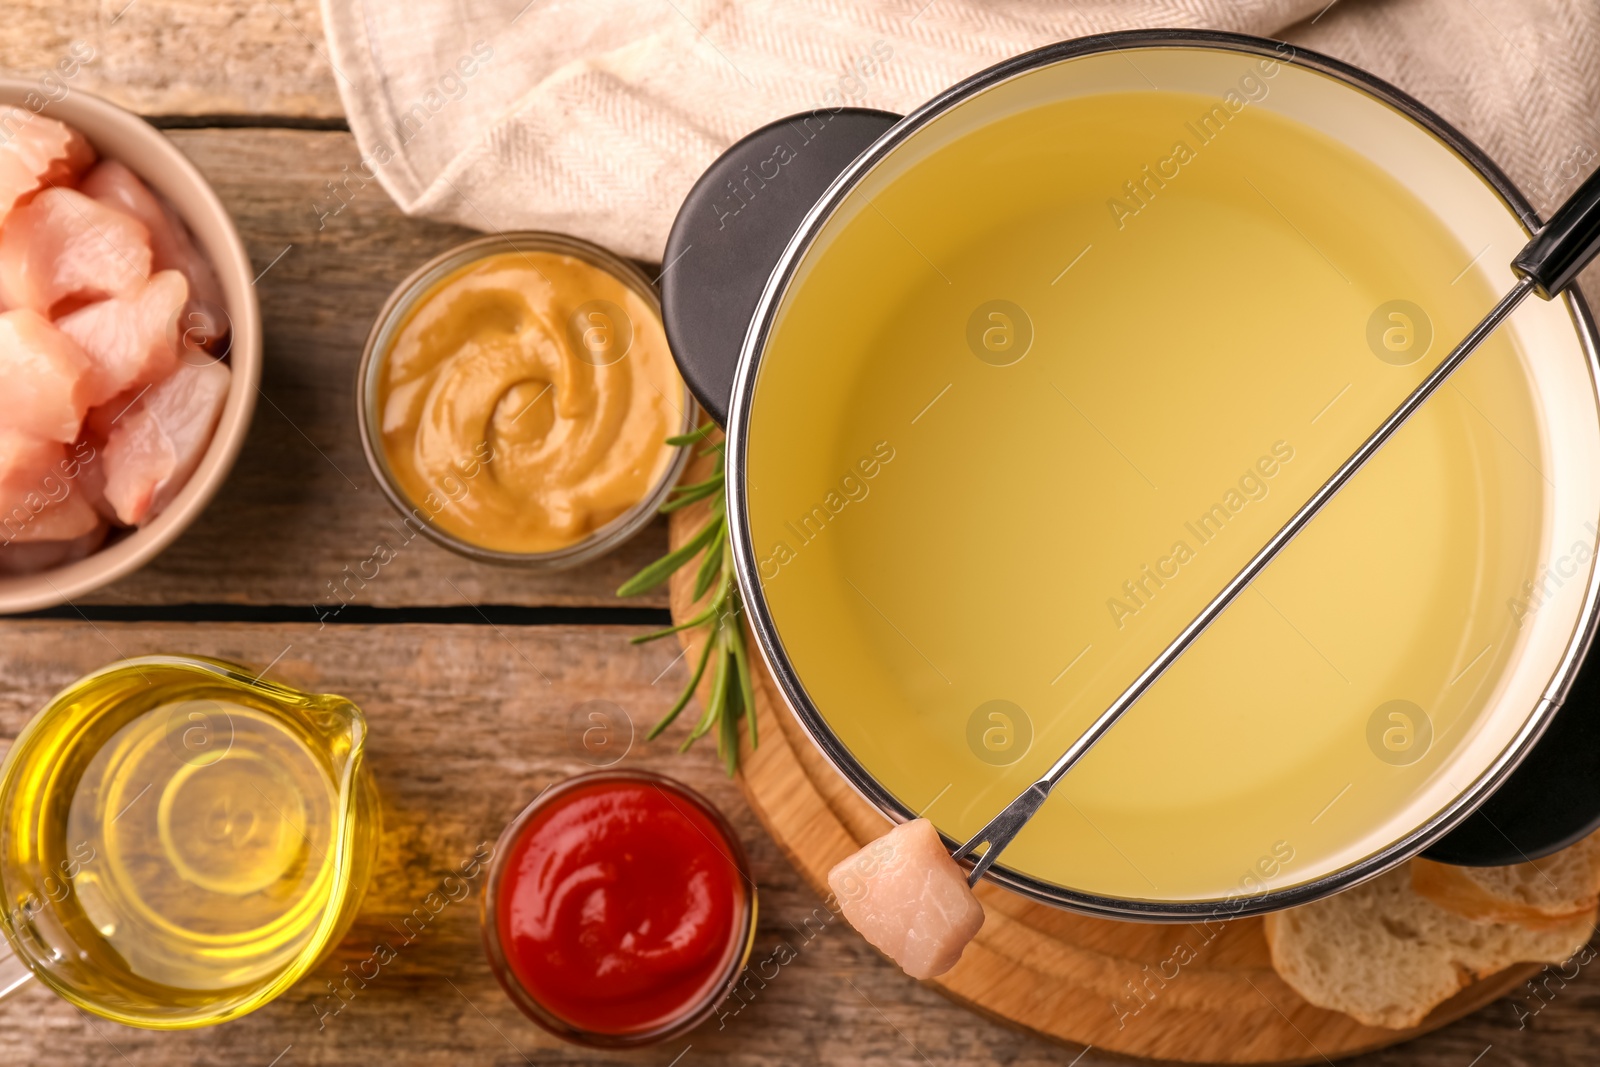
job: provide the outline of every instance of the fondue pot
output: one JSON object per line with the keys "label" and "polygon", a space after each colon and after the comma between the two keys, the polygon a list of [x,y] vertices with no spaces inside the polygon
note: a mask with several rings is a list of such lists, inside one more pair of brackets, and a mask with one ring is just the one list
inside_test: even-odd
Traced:
{"label": "fondue pot", "polygon": [[[686,381],[726,434],[730,539],[747,618],[791,710],[834,768],[892,821],[926,815],[952,846],[970,836],[1057,756],[1514,280],[1508,262],[1540,223],[1530,204],[1482,151],[1417,101],[1357,68],[1277,42],[1225,33],[1144,31],[1093,36],[1044,48],[976,74],[905,117],[855,108],[785,118],[746,137],[716,161],[687,197],[665,250],[661,300],[669,339]],[[1526,305],[1082,762],[988,874],[1025,896],[1098,915],[1163,920],[1269,911],[1332,893],[1417,855],[1470,866],[1515,863],[1553,852],[1600,826],[1600,686],[1585,658],[1596,625],[1600,442],[1595,328],[1579,295]]]}

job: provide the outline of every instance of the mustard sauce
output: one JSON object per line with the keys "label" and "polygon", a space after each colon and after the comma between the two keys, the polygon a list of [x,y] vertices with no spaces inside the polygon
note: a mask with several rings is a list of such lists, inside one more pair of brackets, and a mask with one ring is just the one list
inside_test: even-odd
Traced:
{"label": "mustard sauce", "polygon": [[570,255],[534,251],[493,254],[459,268],[419,298],[399,327],[379,374],[382,447],[396,483],[414,503],[427,506],[437,527],[476,547],[511,553],[545,553],[575,544],[648,497],[670,464],[674,451],[664,440],[680,430],[683,390],[656,309],[625,282],[603,269]]}

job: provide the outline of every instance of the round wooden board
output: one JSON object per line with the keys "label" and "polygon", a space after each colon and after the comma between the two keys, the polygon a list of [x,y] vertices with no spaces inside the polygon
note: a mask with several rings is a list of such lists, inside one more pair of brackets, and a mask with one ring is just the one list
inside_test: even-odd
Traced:
{"label": "round wooden board", "polygon": [[[1045,906],[984,881],[976,889],[988,915],[984,926],[955,969],[928,983],[974,1011],[1055,1041],[1138,1057],[1184,1063],[1275,1064],[1317,1063],[1391,1045],[1437,1029],[1497,999],[1538,971],[1538,965],[1516,966],[1466,988],[1413,1029],[1400,1031],[1366,1027],[1345,1015],[1310,1005],[1283,983],[1272,968],[1261,918],[1203,924],[1153,924],[1099,919]],[[754,752],[743,738],[740,781],[749,803],[789,859],[817,893],[827,899],[826,874],[832,866],[887,830],[888,822],[829,765],[791,714],[752,637],[747,637],[753,671],[760,745]],[[693,615],[692,564],[678,571],[671,584],[671,610],[676,621]],[[673,549],[688,539],[707,518],[703,504],[674,513],[669,532]],[[685,471],[685,484],[709,477],[712,461],[700,457]],[[691,662],[700,650],[701,630],[680,634]]]}

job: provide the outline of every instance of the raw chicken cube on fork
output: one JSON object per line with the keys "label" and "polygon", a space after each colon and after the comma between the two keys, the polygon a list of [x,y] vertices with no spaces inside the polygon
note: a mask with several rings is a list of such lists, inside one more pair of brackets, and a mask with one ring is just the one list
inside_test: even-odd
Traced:
{"label": "raw chicken cube on fork", "polygon": [[210,344],[226,333],[229,327],[223,310],[224,300],[220,284],[210,263],[196,246],[187,228],[175,212],[126,166],[115,160],[105,160],[96,165],[86,176],[79,187],[81,192],[99,202],[123,212],[141,222],[149,231],[153,271],[179,271],[187,280],[191,304],[184,314],[181,338],[187,347],[202,347]]}
{"label": "raw chicken cube on fork", "polygon": [[0,407],[0,425],[14,428],[48,440],[64,443],[75,441],[88,408],[106,398],[99,391],[101,387],[92,360],[79,345],[36,312],[24,308],[0,313],[0,376],[6,403]]}
{"label": "raw chicken cube on fork", "polygon": [[0,223],[19,202],[41,188],[71,183],[94,163],[95,151],[80,133],[63,123],[32,111],[10,106],[0,106]]}
{"label": "raw chicken cube on fork", "polygon": [[893,960],[911,977],[925,980],[952,969],[984,922],[984,910],[967,883],[967,875],[950,856],[933,825],[927,819],[917,819],[898,825],[834,867],[827,878],[846,920],[871,944]]}
{"label": "raw chicken cube on fork", "polygon": [[148,231],[140,221],[69,188],[48,188],[10,214],[0,232],[0,303],[11,308],[27,308],[48,316],[60,315],[92,301],[122,295],[137,288],[149,277],[152,261]]}
{"label": "raw chicken cube on fork", "polygon": [[178,363],[179,317],[189,296],[188,284],[183,274],[173,270],[154,274],[142,287],[122,297],[112,297],[86,306],[56,321],[57,328],[77,343],[92,360],[98,381],[95,391],[97,404],[131,388],[153,384],[170,375]]}
{"label": "raw chicken cube on fork", "polygon": [[213,362],[196,365],[181,361],[172,375],[149,389],[134,405],[119,416],[110,429],[103,453],[105,483],[104,495],[122,523],[137,526],[157,516],[180,491],[204,456],[230,390],[231,374],[225,363]]}

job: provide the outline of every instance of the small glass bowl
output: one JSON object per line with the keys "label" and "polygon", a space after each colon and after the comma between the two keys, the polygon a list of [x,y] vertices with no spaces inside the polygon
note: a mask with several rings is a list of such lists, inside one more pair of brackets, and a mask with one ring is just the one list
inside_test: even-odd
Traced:
{"label": "small glass bowl", "polygon": [[[609,273],[635,292],[660,319],[660,302],[653,283],[637,266],[588,241],[554,232],[522,231],[482,237],[454,247],[428,261],[397,286],[377,316],[362,355],[357,374],[357,418],[362,445],[369,466],[386,498],[402,515],[412,519],[421,502],[411,500],[390,470],[382,439],[379,399],[380,372],[398,331],[419,299],[456,270],[480,259],[506,252],[546,252],[571,256]],[[677,482],[689,458],[689,449],[679,446],[652,491],[625,512],[571,545],[545,552],[521,553],[485,548],[465,540],[431,522],[420,523],[421,532],[437,544],[478,562],[546,571],[565,570],[599,557],[620,546],[648,524]],[[698,408],[686,383],[681,390],[682,419],[677,434],[688,434],[698,425]]]}
{"label": "small glass bowl", "polygon": [[[480,905],[480,924],[490,968],[512,1001],[529,1018],[550,1033],[571,1043],[596,1048],[630,1048],[656,1044],[684,1035],[707,1020],[728,995],[752,952],[757,924],[757,892],[747,855],[736,833],[718,809],[696,791],[671,778],[648,771],[607,769],[579,774],[547,788],[507,825],[496,843]],[[730,955],[727,971],[702,999],[686,1006],[678,1016],[652,1030],[618,1034],[588,1031],[547,1010],[520,982],[510,966],[499,936],[498,901],[502,881],[513,849],[530,820],[543,809],[575,789],[589,784],[618,781],[644,782],[668,790],[700,809],[717,829],[741,878],[745,904],[742,926],[734,936],[736,951]]]}

